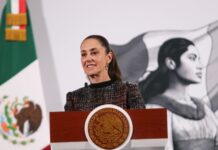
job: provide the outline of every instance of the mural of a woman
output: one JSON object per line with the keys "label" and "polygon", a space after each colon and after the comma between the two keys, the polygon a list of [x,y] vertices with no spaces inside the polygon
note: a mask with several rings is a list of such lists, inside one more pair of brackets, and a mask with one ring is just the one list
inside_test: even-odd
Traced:
{"label": "mural of a woman", "polygon": [[144,81],[140,82],[140,89],[147,106],[160,106],[168,109],[169,114],[170,118],[169,126],[172,134],[172,142],[167,144],[166,149],[183,150],[214,150],[218,148],[217,134],[218,132],[217,128],[218,123],[213,113],[209,107],[198,99],[192,97],[187,93],[189,85],[194,84],[200,83],[202,78],[202,65],[200,61],[200,56],[197,49],[192,41],[182,38],[174,38],[166,41],[160,48],[158,55],[158,68],[147,77]]}

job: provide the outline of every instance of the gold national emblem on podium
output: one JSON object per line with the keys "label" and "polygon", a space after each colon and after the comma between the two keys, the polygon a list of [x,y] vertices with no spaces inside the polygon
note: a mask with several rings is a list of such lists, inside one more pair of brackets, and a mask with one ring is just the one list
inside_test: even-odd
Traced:
{"label": "gold national emblem on podium", "polygon": [[127,112],[121,108],[117,106],[109,104],[105,105],[103,105],[95,109],[91,112],[87,118],[85,128],[87,140],[95,147],[99,149],[120,149],[126,145],[130,139],[132,134],[132,123],[130,118]]}

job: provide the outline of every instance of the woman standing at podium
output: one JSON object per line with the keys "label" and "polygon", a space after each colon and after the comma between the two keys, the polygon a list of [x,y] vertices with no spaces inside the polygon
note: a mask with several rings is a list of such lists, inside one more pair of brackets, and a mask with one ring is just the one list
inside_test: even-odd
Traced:
{"label": "woman standing at podium", "polygon": [[84,71],[87,77],[90,82],[89,86],[86,82],[85,86],[74,91],[67,93],[65,108],[65,111],[89,111],[101,105],[106,104],[114,104],[119,106],[125,109],[131,109],[144,108],[144,102],[142,98],[137,85],[132,83],[127,82],[123,82],[121,78],[121,73],[119,68],[117,62],[116,58],[108,43],[107,39],[102,36],[98,35],[91,35],[86,37],[81,44],[80,48],[81,58],[81,63]]}
{"label": "woman standing at podium", "polygon": [[172,134],[170,135],[172,141],[167,145],[166,149],[183,150],[214,150],[218,148],[217,134],[217,130],[218,124],[216,119],[212,111],[207,105],[203,104],[201,100],[189,96],[187,92],[187,88],[192,84],[196,84],[200,82],[202,78],[202,66],[200,62],[200,58],[199,53],[195,46],[193,42],[183,38],[174,38],[176,39],[171,39],[165,42],[160,48],[158,56],[158,69],[152,73],[143,81],[139,85],[144,99],[146,102],[146,107],[160,106],[168,109],[170,113],[170,122],[168,125]]}

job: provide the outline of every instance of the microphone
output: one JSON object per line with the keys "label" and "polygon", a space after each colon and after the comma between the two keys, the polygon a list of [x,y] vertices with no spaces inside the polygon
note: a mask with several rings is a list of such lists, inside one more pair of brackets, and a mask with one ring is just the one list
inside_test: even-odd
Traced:
{"label": "microphone", "polygon": [[84,85],[85,87],[86,89],[88,87],[88,83],[86,81]]}

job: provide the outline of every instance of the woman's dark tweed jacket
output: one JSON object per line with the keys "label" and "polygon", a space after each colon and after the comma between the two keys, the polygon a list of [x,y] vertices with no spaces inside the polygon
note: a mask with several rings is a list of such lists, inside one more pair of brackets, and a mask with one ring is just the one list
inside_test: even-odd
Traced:
{"label": "woman's dark tweed jacket", "polygon": [[89,111],[97,107],[98,106],[105,104],[114,104],[121,107],[125,109],[134,109],[145,108],[144,102],[142,98],[137,85],[132,83],[119,81],[107,81],[101,83],[88,85],[72,92],[68,92],[67,94],[65,107],[65,111]]}

